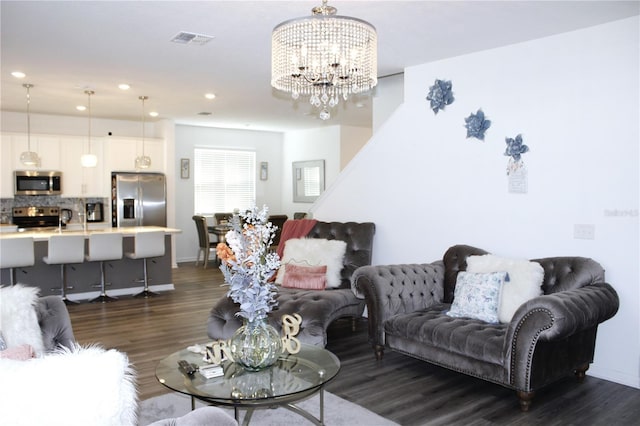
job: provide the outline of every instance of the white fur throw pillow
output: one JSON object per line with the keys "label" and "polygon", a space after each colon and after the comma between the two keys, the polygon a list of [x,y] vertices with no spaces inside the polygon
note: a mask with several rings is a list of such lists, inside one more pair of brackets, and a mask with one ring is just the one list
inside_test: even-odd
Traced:
{"label": "white fur throw pillow", "polygon": [[135,426],[137,417],[137,401],[134,373],[125,354],[115,350],[106,350],[96,346],[84,347],[76,346],[70,349],[63,349],[40,358],[36,358],[26,361],[0,359],[0,375],[2,382],[0,389],[0,398],[3,408],[0,414],[1,424],[12,425],[82,426]]}
{"label": "white fur throw pillow", "polygon": [[469,256],[467,259],[467,271],[475,273],[500,272],[503,271],[509,273],[503,287],[498,315],[500,322],[505,323],[510,322],[518,307],[527,301],[542,294],[541,286],[544,278],[544,270],[540,264],[526,260],[510,259],[489,254],[480,256]]}
{"label": "white fur throw pillow", "polygon": [[35,307],[38,301],[40,289],[36,287],[31,287],[18,284],[8,287],[0,287],[0,328],[6,344],[8,348],[10,348],[26,344],[30,345],[34,350],[36,356],[41,356],[44,352],[44,346],[41,329],[39,325]]}
{"label": "white fur throw pillow", "polygon": [[290,263],[300,266],[327,266],[327,287],[332,288],[338,288],[341,284],[341,271],[343,267],[343,259],[346,252],[346,242],[339,240],[333,240],[310,238],[300,238],[286,240],[283,256],[281,260],[282,265],[278,272],[276,279],[276,284],[282,284],[284,279],[285,271],[285,265]]}

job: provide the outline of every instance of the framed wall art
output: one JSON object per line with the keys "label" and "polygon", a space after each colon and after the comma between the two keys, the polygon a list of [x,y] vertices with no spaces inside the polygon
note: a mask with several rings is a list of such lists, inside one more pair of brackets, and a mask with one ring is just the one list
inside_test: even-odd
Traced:
{"label": "framed wall art", "polygon": [[189,179],[190,175],[190,160],[187,158],[182,158],[180,161],[180,177],[183,179]]}

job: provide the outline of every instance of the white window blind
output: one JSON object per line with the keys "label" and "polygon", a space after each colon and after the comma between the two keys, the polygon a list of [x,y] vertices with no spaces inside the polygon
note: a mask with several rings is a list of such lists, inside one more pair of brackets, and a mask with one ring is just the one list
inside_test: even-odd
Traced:
{"label": "white window blind", "polygon": [[320,196],[320,169],[317,167],[306,167],[303,169],[304,179],[304,196]]}
{"label": "white window blind", "polygon": [[231,212],[235,209],[244,210],[251,208],[255,202],[256,158],[255,152],[249,151],[240,151],[203,148],[195,148],[194,153],[194,213],[199,214],[226,212]]}

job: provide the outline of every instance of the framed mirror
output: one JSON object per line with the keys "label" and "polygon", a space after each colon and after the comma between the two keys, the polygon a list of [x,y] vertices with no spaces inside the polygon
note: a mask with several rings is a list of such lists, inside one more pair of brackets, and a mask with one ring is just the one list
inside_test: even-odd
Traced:
{"label": "framed mirror", "polygon": [[310,161],[301,161],[292,163],[293,190],[293,201],[296,202],[310,203],[314,202],[325,189],[324,160],[314,160]]}

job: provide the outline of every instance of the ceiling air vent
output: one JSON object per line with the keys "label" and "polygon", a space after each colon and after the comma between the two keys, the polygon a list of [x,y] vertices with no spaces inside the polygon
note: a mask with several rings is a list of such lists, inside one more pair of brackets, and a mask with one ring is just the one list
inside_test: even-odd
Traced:
{"label": "ceiling air vent", "polygon": [[201,34],[187,32],[181,31],[170,40],[175,43],[184,44],[192,44],[203,45],[207,43],[215,37],[212,36]]}
{"label": "ceiling air vent", "polygon": [[212,112],[208,112],[204,111],[206,112],[198,112],[197,115],[206,116],[212,115]]}

